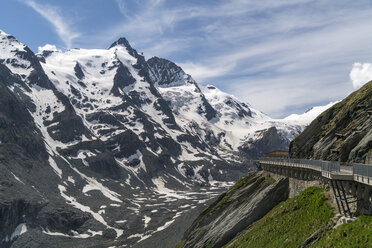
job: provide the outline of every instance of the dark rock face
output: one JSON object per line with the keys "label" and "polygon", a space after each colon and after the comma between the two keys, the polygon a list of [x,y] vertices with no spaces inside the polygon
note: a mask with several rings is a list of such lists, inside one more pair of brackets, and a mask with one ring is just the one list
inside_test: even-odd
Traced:
{"label": "dark rock face", "polygon": [[54,118],[50,121],[44,121],[45,125],[50,126],[47,130],[51,137],[55,140],[60,141],[64,143],[71,142],[77,140],[81,140],[81,135],[86,135],[90,138],[90,134],[82,122],[81,118],[77,116],[72,108],[59,113],[54,113]]}
{"label": "dark rock face", "polygon": [[198,112],[202,115],[203,113],[204,115],[208,121],[209,121],[216,117],[217,116],[217,112],[208,102],[205,98],[206,97],[202,96],[202,100],[203,104],[202,105],[201,104]]}
{"label": "dark rock face", "polygon": [[7,236],[9,240],[12,234],[11,230],[14,230],[19,224],[28,222],[32,223],[36,223],[37,216],[43,206],[41,203],[36,202],[28,201],[24,199],[14,199],[14,200],[1,203],[0,208],[0,215],[1,219],[0,224],[0,230],[1,232],[0,239],[5,240]]}
{"label": "dark rock face", "polygon": [[184,82],[184,77],[186,76],[183,70],[178,66],[174,63],[168,60],[156,57],[151,57],[147,62],[149,66],[154,77],[154,81],[156,81],[159,85],[164,86],[165,86],[173,84],[183,84]]}
{"label": "dark rock face", "polygon": [[77,210],[64,206],[63,207],[55,209],[48,211],[46,209],[38,214],[38,218],[42,225],[52,231],[59,231],[63,233],[69,233],[73,230],[79,229],[84,223],[90,219],[90,215]]}
{"label": "dark rock face", "polygon": [[275,127],[271,127],[271,128],[264,130],[260,131],[260,138],[256,140],[248,140],[240,149],[242,152],[247,153],[251,156],[254,157],[258,157],[262,156],[266,153],[275,150],[288,150],[289,140],[282,136]]}
{"label": "dark rock face", "polygon": [[289,190],[288,188],[289,184],[288,178],[281,178],[277,180],[270,177],[268,173],[262,172],[252,172],[242,179],[229,190],[221,195],[217,200],[201,213],[201,215],[195,220],[190,228],[186,232],[183,240],[184,244],[182,247],[221,247],[227,243],[241,231],[248,227],[253,222],[261,218],[275,206],[288,198]]}
{"label": "dark rock face", "polygon": [[86,160],[89,165],[89,168],[93,171],[97,173],[98,173],[105,178],[119,179],[121,178],[121,174],[122,172],[120,168],[117,164],[115,160],[115,157],[109,152],[105,152],[107,153],[100,153],[96,156],[87,158]]}
{"label": "dark rock face", "polygon": [[77,62],[74,68],[75,74],[78,79],[83,80],[85,76],[79,63]]}
{"label": "dark rock face", "polygon": [[115,74],[114,80],[114,84],[112,89],[111,90],[112,93],[116,96],[121,96],[120,89],[131,85],[136,82],[135,81],[135,80],[132,76],[127,68],[122,65],[122,63],[119,63],[119,64],[116,75]]}
{"label": "dark rock face", "polygon": [[300,158],[308,158],[338,161],[345,162],[360,162],[364,163],[368,153],[372,148],[372,120],[371,116],[372,102],[372,82],[369,82],[360,89],[353,93],[343,100],[324,112],[319,116],[297,137],[290,143],[290,156]]}
{"label": "dark rock face", "polygon": [[[9,90],[7,86],[9,82],[19,82],[20,80],[12,75],[6,67],[0,64],[0,139],[3,144],[12,144],[21,147],[29,155],[33,157],[40,157],[44,158],[46,157],[44,145],[40,133],[34,124],[31,116],[27,110],[26,106]],[[0,147],[1,149],[6,147]]]}
{"label": "dark rock face", "polygon": [[[246,105],[241,106],[240,104],[236,102],[231,99],[230,99],[225,103],[228,105],[239,110],[238,114],[240,118],[247,117],[252,117],[252,115],[251,111],[250,111],[248,106]],[[248,112],[247,110],[248,108]]]}

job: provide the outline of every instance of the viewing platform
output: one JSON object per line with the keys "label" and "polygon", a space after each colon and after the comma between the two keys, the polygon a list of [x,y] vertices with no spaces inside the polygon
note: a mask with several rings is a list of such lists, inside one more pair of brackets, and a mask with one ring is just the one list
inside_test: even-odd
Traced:
{"label": "viewing platform", "polygon": [[329,179],[349,181],[354,181],[372,186],[372,165],[367,164],[353,163],[348,166],[341,166],[341,162],[332,161],[314,160],[298,159],[270,157],[263,157],[256,161],[256,162],[260,163],[264,170],[265,165],[273,165],[290,168],[294,168],[310,170],[316,172],[320,172],[322,177]]}
{"label": "viewing platform", "polygon": [[[337,205],[340,213],[351,217],[353,214],[350,209],[350,203],[357,202],[364,202],[368,205],[367,208],[370,208],[372,196],[372,165],[368,164],[352,163],[348,166],[341,165],[341,163],[336,161],[311,160],[301,159],[295,159],[284,157],[263,157],[255,161],[260,164],[262,169],[269,172],[294,178],[301,180],[316,180],[326,182],[328,182],[332,188]],[[355,198],[354,201],[350,199]]]}

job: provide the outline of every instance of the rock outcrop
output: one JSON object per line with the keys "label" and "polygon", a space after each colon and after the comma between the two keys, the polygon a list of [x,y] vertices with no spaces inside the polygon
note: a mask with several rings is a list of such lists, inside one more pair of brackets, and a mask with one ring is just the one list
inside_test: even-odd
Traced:
{"label": "rock outcrop", "polygon": [[250,173],[238,182],[228,191],[224,193],[211,205],[202,212],[185,234],[184,239],[178,247],[193,247],[197,248],[208,247],[220,247],[228,242],[237,234],[255,221],[261,218],[274,207],[279,203],[287,199],[289,194],[288,183],[288,178],[280,177],[276,180],[267,173],[262,171],[258,171]]}
{"label": "rock outcrop", "polygon": [[372,80],[360,89],[351,94],[342,101],[336,104],[321,114],[298,136],[290,143],[290,156],[296,158],[307,158],[346,162],[356,162],[365,163],[368,154],[372,149]]}
{"label": "rock outcrop", "polygon": [[257,158],[264,155],[266,153],[276,150],[287,150],[290,142],[278,131],[276,127],[272,127],[268,129],[261,130],[257,132],[260,137],[259,139],[251,139],[245,142],[239,149],[243,152],[254,158]]}

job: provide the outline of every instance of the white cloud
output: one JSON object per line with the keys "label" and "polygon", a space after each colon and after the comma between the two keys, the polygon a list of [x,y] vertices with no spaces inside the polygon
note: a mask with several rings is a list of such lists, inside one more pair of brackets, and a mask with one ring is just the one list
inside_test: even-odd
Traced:
{"label": "white cloud", "polygon": [[39,4],[32,0],[25,0],[24,2],[38,13],[50,23],[55,29],[55,31],[68,49],[71,48],[72,43],[74,39],[80,37],[80,33],[75,32],[73,31],[68,23],[67,18],[64,18],[56,7],[44,4]]}
{"label": "white cloud", "polygon": [[43,46],[39,46],[38,49],[38,53],[42,53],[44,51],[60,51],[55,45],[47,44]]}
{"label": "white cloud", "polygon": [[350,72],[350,78],[352,82],[354,89],[358,89],[364,85],[366,83],[372,80],[372,64],[370,63],[354,63],[353,66],[352,70]]}
{"label": "white cloud", "polygon": [[197,64],[190,62],[186,62],[188,63],[178,63],[178,64],[185,72],[189,74],[197,81],[202,82],[210,78],[215,78],[224,75],[228,72],[231,71],[234,66],[234,64],[217,64],[205,66],[201,64]]}

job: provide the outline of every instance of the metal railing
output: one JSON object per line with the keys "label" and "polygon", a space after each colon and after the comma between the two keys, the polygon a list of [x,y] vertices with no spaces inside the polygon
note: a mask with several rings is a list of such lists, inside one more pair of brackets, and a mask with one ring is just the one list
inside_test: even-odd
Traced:
{"label": "metal railing", "polygon": [[353,170],[354,180],[357,181],[368,184],[372,185],[372,165],[356,163],[353,163]]}
{"label": "metal railing", "polygon": [[354,163],[353,166],[353,170],[354,174],[360,175],[364,175],[364,176],[372,178],[372,165],[356,163]]}
{"label": "metal railing", "polygon": [[340,164],[337,162],[318,160],[295,159],[289,158],[280,158],[268,157],[264,157],[259,159],[259,161],[277,164],[278,165],[282,165],[295,167],[306,168],[315,170],[320,171],[324,170],[329,172],[336,171],[340,171]]}
{"label": "metal railing", "polygon": [[331,161],[322,161],[322,176],[326,177],[327,178],[332,178],[332,173],[336,173],[341,171],[341,167],[339,162]]}
{"label": "metal railing", "polygon": [[355,181],[356,181],[372,185],[372,165],[356,163],[351,164],[351,166],[341,166],[341,163],[336,161],[312,160],[300,159],[296,159],[285,157],[263,157],[258,160],[262,163],[269,163],[275,165],[280,165],[284,166],[293,167],[303,168],[315,170],[321,172],[323,177],[330,178],[335,175],[346,175],[353,176]]}

